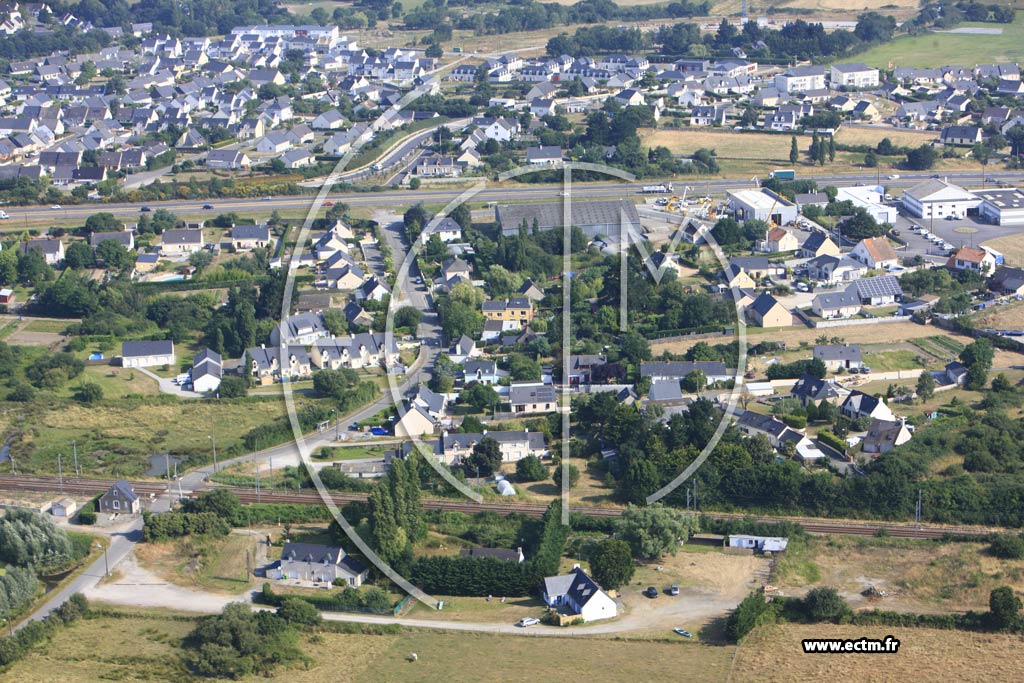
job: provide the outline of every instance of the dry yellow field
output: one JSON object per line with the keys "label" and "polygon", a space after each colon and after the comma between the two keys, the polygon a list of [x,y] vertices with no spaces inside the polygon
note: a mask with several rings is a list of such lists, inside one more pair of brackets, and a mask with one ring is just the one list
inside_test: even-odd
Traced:
{"label": "dry yellow field", "polygon": [[[1024,661],[1019,657],[1024,640],[1021,636],[906,628],[787,624],[761,627],[750,634],[740,647],[733,664],[730,679],[733,683],[791,683],[827,681],[846,681],[860,683],[877,683],[901,681],[944,681],[999,682],[1021,680],[1024,675]],[[901,641],[897,654],[812,655],[803,653],[800,640],[808,638],[839,638],[854,639],[862,637],[882,639],[890,635]]]}
{"label": "dry yellow field", "polygon": [[989,240],[983,243],[983,246],[988,246],[1002,253],[1005,257],[1007,263],[1016,267],[1021,267],[1024,263],[1024,233],[1015,233],[1015,234],[1003,236]]}
{"label": "dry yellow field", "polygon": [[896,146],[917,146],[934,141],[936,136],[934,131],[918,131],[885,127],[870,128],[866,127],[857,127],[843,126],[836,135],[836,142],[841,144],[858,145],[862,144],[877,145],[882,139],[887,138]]}

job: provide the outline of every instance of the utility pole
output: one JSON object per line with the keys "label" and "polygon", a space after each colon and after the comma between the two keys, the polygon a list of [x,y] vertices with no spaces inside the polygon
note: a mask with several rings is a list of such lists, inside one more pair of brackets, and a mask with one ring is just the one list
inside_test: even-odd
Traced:
{"label": "utility pole", "polygon": [[218,470],[216,447],[215,432],[211,432],[210,438],[212,442],[212,446],[214,467],[214,472],[215,474]]}
{"label": "utility pole", "polygon": [[62,458],[61,454],[58,454],[58,462],[59,482],[60,488],[62,495],[64,492],[63,480],[62,467]]}
{"label": "utility pole", "polygon": [[165,454],[165,476],[169,481],[171,475],[169,459],[169,452]]}
{"label": "utility pole", "polygon": [[260,483],[260,479],[259,468],[257,464],[256,473],[256,485],[257,501],[260,502],[261,498]]}
{"label": "utility pole", "polygon": [[73,440],[73,453],[75,470],[76,474],[76,478],[80,478],[80,471],[77,456],[77,448],[76,441]]}
{"label": "utility pole", "polygon": [[916,526],[915,531],[915,538],[917,538],[921,527],[922,505],[922,493],[921,489],[919,489],[917,502],[915,512],[915,522]]}
{"label": "utility pole", "polygon": [[697,480],[695,478],[693,481],[693,492],[694,512],[696,512],[698,508],[697,484]]}
{"label": "utility pole", "polygon": [[688,512],[690,510],[691,498],[691,492],[689,488],[687,488],[686,491],[686,508]]}
{"label": "utility pole", "polygon": [[174,467],[174,478],[177,482],[179,498],[179,501],[183,499],[183,494],[181,486],[181,481],[178,477],[177,472],[177,462],[175,462]]}
{"label": "utility pole", "polygon": [[270,491],[273,491],[273,469],[272,458],[269,458],[269,487]]}

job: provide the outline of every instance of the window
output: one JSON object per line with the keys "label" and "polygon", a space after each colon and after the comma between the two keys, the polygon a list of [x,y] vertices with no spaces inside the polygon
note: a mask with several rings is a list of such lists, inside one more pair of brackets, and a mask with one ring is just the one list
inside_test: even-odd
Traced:
{"label": "window", "polygon": [[119,510],[120,508],[120,500],[115,498],[114,500],[113,498],[112,506],[114,510]]}

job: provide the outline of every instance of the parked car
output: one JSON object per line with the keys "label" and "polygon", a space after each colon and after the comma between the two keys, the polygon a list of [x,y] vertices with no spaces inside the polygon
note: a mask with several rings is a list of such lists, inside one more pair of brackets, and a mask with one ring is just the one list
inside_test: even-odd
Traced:
{"label": "parked car", "polygon": [[680,594],[680,590],[678,585],[672,584],[669,590],[669,594],[673,596],[677,596]]}
{"label": "parked car", "polygon": [[653,586],[650,586],[645,589],[644,593],[648,598],[653,599],[658,598],[659,594],[657,588]]}
{"label": "parked car", "polygon": [[517,624],[517,626],[522,627],[527,627],[538,624],[540,623],[540,619],[533,617],[523,617]]}
{"label": "parked car", "polygon": [[872,372],[872,368],[869,366],[861,366],[860,370],[861,374],[869,374]]}
{"label": "parked car", "polygon": [[5,212],[4,211],[0,211],[0,220],[5,220],[9,219],[9,215]]}
{"label": "parked car", "polygon": [[688,638],[692,638],[692,634],[688,631],[681,628],[674,628],[673,631],[677,634]]}
{"label": "parked car", "polygon": [[370,431],[373,435],[378,436],[383,436],[388,434],[388,430],[386,428],[377,426],[379,427],[372,427]]}

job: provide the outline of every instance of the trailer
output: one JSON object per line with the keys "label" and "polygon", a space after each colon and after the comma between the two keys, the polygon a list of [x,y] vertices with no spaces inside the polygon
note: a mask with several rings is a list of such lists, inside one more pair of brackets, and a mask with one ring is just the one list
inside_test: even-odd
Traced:
{"label": "trailer", "polygon": [[770,172],[769,176],[771,179],[786,180],[795,180],[796,173],[794,169],[777,169]]}
{"label": "trailer", "polygon": [[673,192],[673,187],[672,183],[665,183],[657,185],[647,185],[642,187],[642,193],[648,194],[655,193],[669,193]]}

